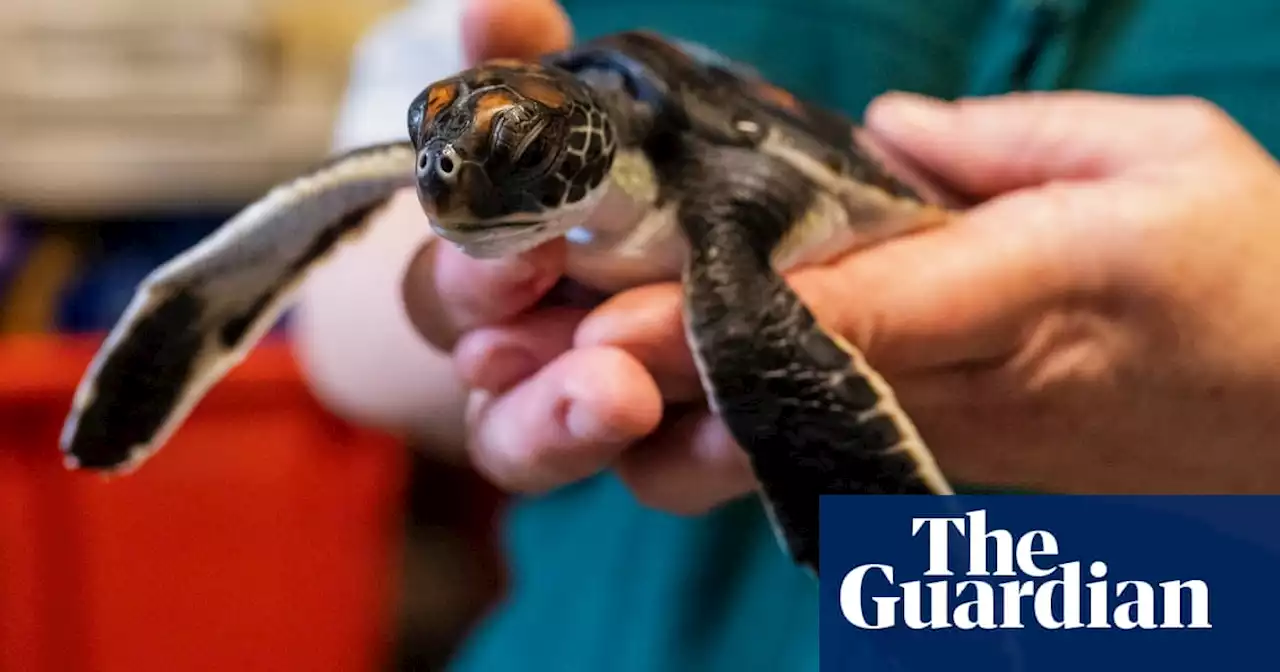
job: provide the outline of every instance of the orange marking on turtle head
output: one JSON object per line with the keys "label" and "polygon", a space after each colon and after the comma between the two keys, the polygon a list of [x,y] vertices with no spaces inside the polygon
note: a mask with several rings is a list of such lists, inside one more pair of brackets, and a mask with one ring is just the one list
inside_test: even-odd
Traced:
{"label": "orange marking on turtle head", "polygon": [[551,108],[562,108],[566,103],[566,93],[544,77],[532,75],[521,78],[519,81],[513,83],[513,88],[521,94]]}
{"label": "orange marking on turtle head", "polygon": [[763,99],[767,100],[784,109],[796,114],[802,114],[804,110],[802,105],[798,101],[793,94],[777,86],[767,83],[762,83],[757,85],[756,90],[758,95]]}
{"label": "orange marking on turtle head", "polygon": [[458,92],[458,84],[452,81],[448,81],[433,85],[428,93],[426,112],[425,117],[429,119],[435,118],[441,111],[449,106],[456,100]]}
{"label": "orange marking on turtle head", "polygon": [[539,71],[540,66],[515,59],[500,58],[486,61],[472,69],[464,76],[474,88],[482,88],[499,84],[506,84],[519,79],[527,74]]}
{"label": "orange marking on turtle head", "polygon": [[494,115],[518,103],[513,95],[504,89],[494,89],[482,93],[474,100],[474,130],[483,135],[488,135]]}
{"label": "orange marking on turtle head", "polygon": [[484,61],[481,65],[482,68],[489,69],[509,69],[522,71],[530,67],[528,62],[513,58],[495,58]]}

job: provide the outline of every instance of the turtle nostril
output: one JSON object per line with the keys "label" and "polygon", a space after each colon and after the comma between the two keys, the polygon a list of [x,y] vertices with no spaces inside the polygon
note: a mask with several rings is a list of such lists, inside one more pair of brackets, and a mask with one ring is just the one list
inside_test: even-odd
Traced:
{"label": "turtle nostril", "polygon": [[453,182],[462,165],[456,152],[447,146],[442,149],[426,149],[420,152],[417,157],[417,174],[419,179],[429,182],[439,182],[449,184]]}
{"label": "turtle nostril", "polygon": [[452,180],[460,166],[456,152],[450,147],[446,146],[442,150],[436,162],[436,171],[440,178],[447,180]]}

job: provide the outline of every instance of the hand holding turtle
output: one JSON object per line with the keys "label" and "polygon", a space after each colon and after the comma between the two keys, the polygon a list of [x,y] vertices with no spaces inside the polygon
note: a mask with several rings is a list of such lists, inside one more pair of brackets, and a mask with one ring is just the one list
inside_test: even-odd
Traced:
{"label": "hand holding turtle", "polygon": [[[1026,485],[1069,491],[1250,491],[1274,489],[1267,439],[1277,428],[1267,402],[1280,391],[1280,328],[1269,305],[1280,248],[1280,234],[1267,222],[1280,207],[1280,174],[1273,161],[1220,111],[1195,101],[1158,101],[1064,94],[1016,97],[943,106],[888,97],[868,111],[869,127],[965,189],[991,201],[958,218],[954,225],[895,241],[791,278],[818,315],[863,348],[896,387],[947,471],[962,481]],[[696,512],[751,488],[750,472],[720,424],[697,411],[673,419],[657,434],[659,391],[667,404],[697,401],[701,394],[680,326],[678,290],[664,284],[616,296],[575,327],[578,314],[533,312],[524,323],[476,331],[465,340],[457,361],[470,382],[502,394],[473,416],[476,458],[498,480],[514,487],[544,488],[615,464],[639,497],[656,507]],[[581,422],[604,441],[565,442],[550,390],[582,385],[594,419]],[[493,365],[496,343],[508,338],[554,363],[516,384],[543,361]],[[554,250],[543,250],[547,263],[530,287],[548,286],[555,277]],[[563,353],[572,332],[577,349]]]}
{"label": "hand holding turtle", "polygon": [[[952,183],[988,201],[944,228],[897,240],[790,278],[821,319],[859,345],[893,383],[947,472],[959,481],[1023,485],[1070,491],[1267,490],[1260,447],[1271,429],[1265,401],[1279,389],[1280,328],[1267,328],[1272,312],[1260,304],[1280,239],[1263,224],[1280,182],[1274,162],[1219,111],[1198,102],[1063,94],[1016,97],[943,106],[889,97],[868,110],[868,126]],[[437,344],[453,347],[462,376],[479,391],[470,412],[472,458],[494,479],[515,489],[547,489],[614,465],[642,500],[660,508],[698,512],[752,488],[751,472],[721,425],[697,408],[702,394],[682,332],[677,287],[663,284],[623,293],[589,315],[573,309],[530,310],[563,271],[563,247],[551,244],[512,262],[479,262],[441,246],[421,259],[405,284],[410,311]],[[478,55],[513,55],[558,47],[569,31],[555,3],[481,3],[471,15]],[[547,22],[548,43],[517,48],[494,35],[483,11]]]}
{"label": "hand holding turtle", "polygon": [[[791,278],[819,318],[858,345],[893,384],[947,473],[960,482],[1026,486],[1073,492],[1266,492],[1280,487],[1274,441],[1280,422],[1271,405],[1280,393],[1280,322],[1272,302],[1280,260],[1280,167],[1221,111],[1201,101],[1136,99],[1085,94],[1040,94],[946,104],[898,96],[882,98],[868,111],[868,127],[970,194],[990,200],[943,227],[854,254],[831,267],[802,271]],[[737,454],[724,436],[707,429],[700,441],[676,434],[653,437],[621,461],[622,472],[642,499],[658,507],[692,512],[752,487],[733,461]],[[648,287],[619,296],[590,315],[575,333],[578,347],[620,346],[644,363],[671,402],[697,397],[696,378],[680,336],[678,295],[674,287]]]}

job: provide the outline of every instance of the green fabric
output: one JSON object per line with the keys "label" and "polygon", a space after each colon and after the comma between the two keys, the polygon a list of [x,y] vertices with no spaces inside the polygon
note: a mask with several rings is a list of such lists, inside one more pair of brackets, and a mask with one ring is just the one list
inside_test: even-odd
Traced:
{"label": "green fabric", "polygon": [[[1015,88],[1079,88],[1155,94],[1195,94],[1219,102],[1276,154],[1280,146],[1280,115],[1274,114],[1274,82],[1280,81],[1279,3],[1274,0],[1232,0],[1207,6],[1199,0],[1031,2],[1027,0],[766,0],[587,0],[565,2],[580,38],[639,26],[704,43],[751,64],[798,94],[858,114],[876,93],[901,88],[947,97],[1003,92]],[[607,474],[516,505],[507,522],[507,550],[512,573],[511,594],[478,629],[455,662],[455,670],[473,670],[775,672],[817,669],[817,586],[782,555],[757,502],[745,499],[698,518],[679,518],[641,508],[614,476]],[[1062,21],[1063,29],[1044,42],[1033,68],[1017,66],[1045,17]],[[867,671],[882,669],[868,651]]]}

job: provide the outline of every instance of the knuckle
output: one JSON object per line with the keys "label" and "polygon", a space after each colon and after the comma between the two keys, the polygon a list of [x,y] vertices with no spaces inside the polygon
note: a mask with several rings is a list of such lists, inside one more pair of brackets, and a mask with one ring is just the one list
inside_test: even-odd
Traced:
{"label": "knuckle", "polygon": [[1058,399],[1075,394],[1089,394],[1114,385],[1117,371],[1115,355],[1124,339],[1107,319],[1094,313],[1089,307],[1083,306],[1059,309],[1043,317],[1028,333],[1022,351],[1008,361],[1002,371],[1005,385],[1014,385],[1030,400]]}
{"label": "knuckle", "polygon": [[1177,123],[1182,126],[1186,137],[1204,141],[1219,141],[1229,138],[1235,131],[1234,121],[1224,109],[1211,101],[1197,96],[1177,96],[1168,103],[1177,115]]}
{"label": "knuckle", "polygon": [[1226,115],[1222,109],[1214,103],[1203,97],[1190,95],[1173,96],[1169,103],[1190,120],[1219,121]]}

